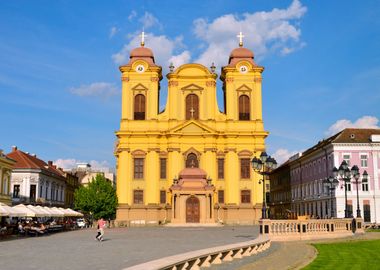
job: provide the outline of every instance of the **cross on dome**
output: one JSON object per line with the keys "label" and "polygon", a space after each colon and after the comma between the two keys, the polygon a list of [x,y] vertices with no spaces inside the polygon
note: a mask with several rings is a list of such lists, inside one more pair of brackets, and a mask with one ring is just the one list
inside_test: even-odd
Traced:
{"label": "cross on dome", "polygon": [[145,39],[147,36],[143,30],[140,36],[141,38],[141,43],[140,43],[142,47],[145,45]]}
{"label": "cross on dome", "polygon": [[245,37],[241,31],[240,31],[239,35],[236,36],[239,38],[239,46],[242,47],[243,45],[243,37]]}

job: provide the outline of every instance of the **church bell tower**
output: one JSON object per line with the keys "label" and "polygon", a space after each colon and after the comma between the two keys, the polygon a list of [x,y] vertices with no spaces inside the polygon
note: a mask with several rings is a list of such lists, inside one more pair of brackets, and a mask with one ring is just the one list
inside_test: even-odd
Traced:
{"label": "church bell tower", "polygon": [[262,118],[262,91],[261,87],[263,67],[257,65],[254,61],[254,55],[252,51],[243,47],[242,35],[240,31],[239,39],[240,37],[239,47],[232,51],[229,57],[228,65],[222,68],[222,73],[220,77],[223,83],[225,110],[227,120],[234,121],[255,121],[263,131]]}

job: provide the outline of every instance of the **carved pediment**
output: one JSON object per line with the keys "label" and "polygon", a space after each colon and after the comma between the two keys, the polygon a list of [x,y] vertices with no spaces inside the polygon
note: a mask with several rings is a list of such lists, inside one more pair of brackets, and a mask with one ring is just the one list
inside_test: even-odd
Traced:
{"label": "carved pediment", "polygon": [[252,91],[251,87],[250,89],[246,84],[244,84],[242,85],[235,90],[239,91]]}
{"label": "carved pediment", "polygon": [[199,123],[195,121],[191,120],[171,130],[172,133],[189,134],[210,134],[215,133],[215,131],[206,126]]}
{"label": "carved pediment", "polygon": [[145,91],[149,89],[142,84],[140,83],[138,84],[132,88],[132,90],[143,91]]}
{"label": "carved pediment", "polygon": [[201,90],[205,89],[195,84],[190,84],[182,88],[181,89],[181,90],[188,91],[203,91]]}

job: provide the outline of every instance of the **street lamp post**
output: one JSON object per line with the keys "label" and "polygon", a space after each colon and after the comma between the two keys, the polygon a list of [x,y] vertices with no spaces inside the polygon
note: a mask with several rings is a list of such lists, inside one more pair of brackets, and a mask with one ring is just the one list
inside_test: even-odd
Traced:
{"label": "street lamp post", "polygon": [[323,183],[328,187],[330,194],[330,213],[332,219],[334,216],[333,199],[333,192],[338,184],[339,184],[339,182],[335,177],[331,177],[331,176],[323,180]]}
{"label": "street lamp post", "polygon": [[277,167],[277,163],[275,159],[269,156],[268,156],[266,152],[262,152],[259,158],[254,157],[251,161],[253,170],[257,172],[263,176],[262,180],[259,180],[259,184],[263,183],[263,193],[262,214],[262,219],[266,219],[267,217],[266,213],[267,209],[266,204],[265,180],[265,176],[269,174],[269,172]]}
{"label": "street lamp post", "polygon": [[357,197],[357,217],[360,218],[361,218],[361,214],[359,200],[359,184],[363,182],[367,182],[368,177],[368,173],[365,171],[363,172],[362,177],[362,181],[360,181],[360,175],[358,167],[356,166],[354,166],[351,170],[352,170],[356,167],[355,169],[356,173],[354,175],[354,181],[356,185]]}
{"label": "street lamp post", "polygon": [[[357,217],[361,217],[360,207],[359,200],[359,195],[358,186],[361,181],[359,181],[360,177],[359,169],[358,166],[354,165],[350,170],[348,167],[348,163],[344,160],[339,167],[337,170],[335,166],[333,170],[334,176],[335,177],[340,176],[341,180],[344,181],[345,189],[345,218],[349,218],[348,212],[347,195],[347,184],[351,182],[351,178],[353,177],[354,179],[354,183],[356,183],[357,197]],[[368,174],[365,170],[363,173],[362,182],[366,182],[368,178]]]}

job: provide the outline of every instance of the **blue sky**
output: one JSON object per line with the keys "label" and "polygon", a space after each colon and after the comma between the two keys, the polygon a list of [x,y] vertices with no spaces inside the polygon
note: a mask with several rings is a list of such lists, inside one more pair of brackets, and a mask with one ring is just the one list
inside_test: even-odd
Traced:
{"label": "blue sky", "polygon": [[[183,1],[150,1],[0,1],[0,112],[2,123],[0,138],[0,147],[8,153],[12,145],[16,145],[24,151],[35,153],[44,160],[54,160],[61,166],[70,167],[77,161],[92,162],[94,166],[114,166],[113,148],[115,139],[114,132],[119,127],[120,113],[120,74],[117,66],[126,61],[130,49],[139,45],[139,33],[144,28],[148,35],[146,46],[153,49],[158,63],[167,71],[168,62],[174,62],[175,66],[189,62],[199,62],[209,66],[215,61],[220,74],[220,67],[227,62],[230,50],[238,45],[237,34],[241,30],[245,33],[244,45],[254,51],[256,63],[265,67],[263,78],[263,112],[265,127],[270,133],[267,142],[267,151],[282,160],[293,153],[310,147],[319,140],[336,132],[345,127],[379,127],[380,107],[380,2],[368,0],[364,2],[353,1]],[[161,102],[161,107],[165,105],[165,93]],[[162,81],[162,89],[166,90],[166,82]]]}

